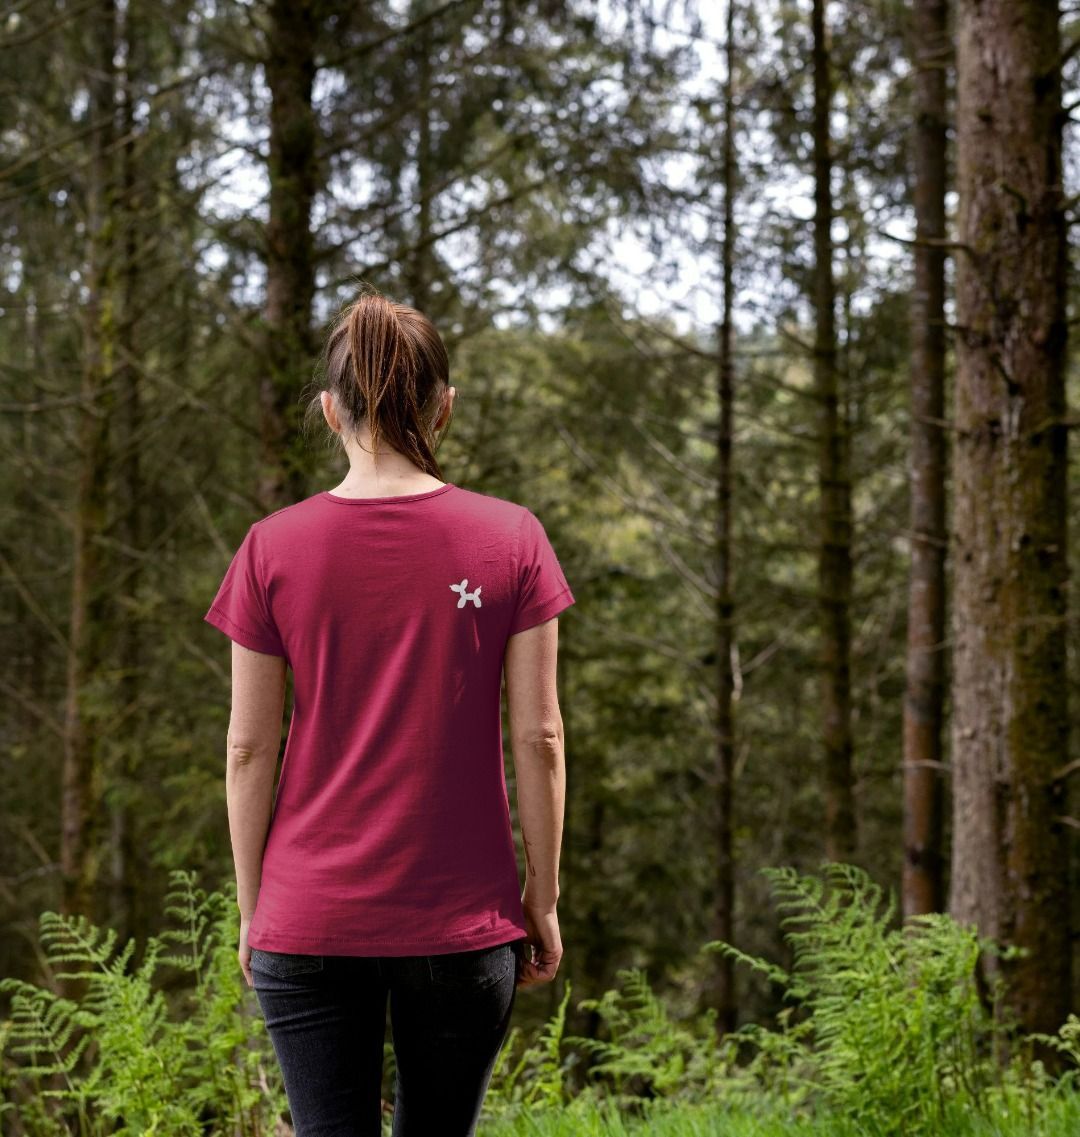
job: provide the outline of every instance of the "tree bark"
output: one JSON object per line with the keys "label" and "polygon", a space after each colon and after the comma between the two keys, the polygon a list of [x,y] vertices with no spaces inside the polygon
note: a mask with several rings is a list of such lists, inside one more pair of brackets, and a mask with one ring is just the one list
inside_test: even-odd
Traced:
{"label": "tree bark", "polygon": [[815,187],[814,245],[814,301],[816,322],[813,364],[815,385],[819,401],[819,478],[820,502],[819,601],[821,646],[823,733],[825,768],[826,858],[836,861],[850,860],[856,848],[856,824],[853,795],[850,673],[851,533],[851,496],[847,439],[841,403],[835,327],[835,289],[833,266],[830,130],[831,82],[823,0],[813,0],[813,144]]}
{"label": "tree bark", "polygon": [[107,527],[107,479],[109,468],[109,431],[114,402],[115,328],[114,294],[115,256],[115,171],[114,167],[116,10],[114,0],[101,0],[93,21],[93,65],[88,76],[93,122],[86,205],[87,225],[86,300],[83,310],[84,343],[75,459],[77,463],[67,661],[61,800],[61,912],[98,920],[97,891],[101,871],[103,782],[99,738],[99,726],[105,716],[103,683],[106,654],[108,569],[103,535]]}
{"label": "tree bark", "polygon": [[[734,619],[732,525],[732,451],[734,408],[734,364],[732,348],[733,272],[735,234],[733,204],[736,176],[734,141],[734,0],[728,0],[726,32],[726,74],[724,88],[724,131],[723,156],[724,208],[721,245],[722,313],[718,336],[717,395],[719,412],[717,445],[718,459],[716,533],[717,555],[717,637],[716,790],[717,841],[715,937],[729,943],[735,942],[733,818],[734,792],[734,677],[733,673]],[[728,955],[715,956],[715,989],[716,1029],[721,1035],[736,1029],[736,1014],[734,961]]]}
{"label": "tree bark", "polygon": [[943,854],[944,781],[942,772],[945,668],[946,447],[943,423],[945,415],[944,248],[939,242],[945,237],[947,106],[947,65],[951,54],[947,21],[947,0],[917,0],[913,10],[916,116],[914,143],[914,198],[917,243],[914,252],[915,281],[911,309],[912,354],[909,468],[911,545],[908,596],[906,680],[903,726],[904,855],[902,886],[904,916],[940,911],[944,905]]}
{"label": "tree bark", "polygon": [[131,551],[114,579],[114,588],[133,602],[124,609],[118,630],[119,683],[118,695],[128,727],[123,745],[115,748],[116,759],[106,773],[109,786],[117,790],[109,804],[110,898],[108,908],[109,925],[117,930],[122,941],[131,938],[141,941],[150,932],[139,886],[145,869],[138,850],[137,817],[131,812],[140,772],[138,756],[144,752],[144,716],[137,711],[143,692],[144,653],[142,649],[145,630],[140,615],[139,594],[144,572],[139,551],[146,547],[140,434],[143,419],[141,370],[134,362],[141,357],[134,330],[139,318],[139,288],[142,275],[140,245],[144,199],[140,166],[141,140],[134,113],[141,62],[138,10],[128,4],[119,18],[118,33],[124,44],[124,63],[118,86],[122,93],[120,117],[123,141],[119,155],[123,229],[123,240],[118,249],[116,337],[122,352],[117,364],[116,383],[121,394],[122,412],[118,419],[118,472],[123,485],[122,510],[117,522],[123,548]]}
{"label": "tree bark", "polygon": [[[434,278],[433,257],[434,253],[433,228],[434,203],[437,192],[437,164],[432,127],[433,80],[431,54],[433,47],[430,23],[424,23],[415,36],[416,48],[411,60],[416,76],[416,228],[414,246],[407,259],[406,269],[411,305],[428,314],[432,295],[431,288]],[[413,11],[414,18],[421,13]]]}
{"label": "tree bark", "polygon": [[266,42],[265,73],[271,96],[268,174],[270,182],[269,213],[267,228],[267,289],[265,313],[265,372],[259,387],[261,453],[260,506],[268,512],[299,499],[307,493],[307,462],[298,432],[302,410],[297,403],[297,390],[313,368],[315,348],[311,325],[314,290],[314,242],[311,226],[312,206],[319,179],[317,168],[318,126],[311,96],[316,69],[315,52],[321,0],[270,0],[269,9],[270,25]]}
{"label": "tree bark", "polygon": [[1067,429],[1065,424],[1066,234],[1061,176],[1062,112],[1058,8],[1051,0],[960,0],[957,38],[957,176],[959,200],[956,288],[957,325],[953,638],[953,857],[949,906],[954,917],[1030,954],[999,966],[992,956],[983,961],[988,974],[1001,973],[1010,986],[1007,1001],[1025,1030],[1055,1031],[1069,1010],[1070,976],[1068,849],[1062,821],[1068,734],[1066,666],[1067,549],[1066,536]]}

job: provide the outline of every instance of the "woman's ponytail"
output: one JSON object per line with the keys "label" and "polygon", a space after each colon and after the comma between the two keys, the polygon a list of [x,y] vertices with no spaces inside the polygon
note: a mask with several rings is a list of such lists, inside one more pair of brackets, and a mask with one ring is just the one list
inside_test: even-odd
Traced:
{"label": "woman's ponytail", "polygon": [[321,416],[320,399],[322,390],[330,390],[345,430],[354,435],[367,423],[376,460],[382,441],[434,476],[444,479],[435,452],[446,430],[437,437],[433,426],[449,384],[449,359],[441,337],[429,319],[415,309],[393,301],[366,285],[360,295],[339,314],[329,331],[320,365],[321,383],[308,408],[308,417]]}

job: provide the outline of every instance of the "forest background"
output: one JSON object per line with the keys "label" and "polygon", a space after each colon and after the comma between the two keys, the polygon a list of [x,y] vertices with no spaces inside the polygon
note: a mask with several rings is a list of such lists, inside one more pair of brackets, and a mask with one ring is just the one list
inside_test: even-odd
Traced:
{"label": "forest background", "polygon": [[643,966],[676,1008],[716,1007],[726,1028],[777,1009],[770,984],[698,949],[713,935],[782,962],[787,953],[761,868],[847,860],[898,892],[904,914],[944,909],[1030,951],[1009,965],[1022,1022],[1053,1031],[1076,1004],[1076,829],[1066,790],[1080,763],[1068,707],[1080,705],[1076,644],[1077,472],[1066,443],[1078,386],[1070,348],[1078,30],[1046,2],[967,6],[959,44],[948,5],[880,0],[738,4],[476,0],[346,3],[341,0],[60,0],[9,4],[0,23],[0,376],[2,655],[0,975],[38,974],[41,911],[82,913],[140,939],[159,928],[170,871],[193,868],[208,889],[232,875],[223,785],[229,645],[201,620],[229,558],[252,520],[337,481],[342,463],[300,429],[301,402],[327,322],[363,280],[429,314],[447,341],[458,395],[453,426],[438,454],[447,481],[527,504],[543,521],[578,601],[560,620],[560,680],[567,752],[567,812],[561,876],[562,972],[519,1013],[550,1016],[569,977],[581,995],[601,993],[621,966]]}

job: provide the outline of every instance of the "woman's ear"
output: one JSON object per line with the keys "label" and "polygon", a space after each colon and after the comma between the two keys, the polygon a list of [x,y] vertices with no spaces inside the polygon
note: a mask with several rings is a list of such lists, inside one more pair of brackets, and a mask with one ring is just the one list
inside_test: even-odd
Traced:
{"label": "woman's ear", "polygon": [[324,416],[329,427],[336,433],[340,433],[341,428],[339,420],[335,411],[333,397],[329,390],[323,390],[320,396],[321,404]]}
{"label": "woman's ear", "polygon": [[442,429],[450,417],[451,410],[456,391],[456,387],[450,386],[444,394],[443,403],[439,413],[436,417],[434,428],[435,431]]}

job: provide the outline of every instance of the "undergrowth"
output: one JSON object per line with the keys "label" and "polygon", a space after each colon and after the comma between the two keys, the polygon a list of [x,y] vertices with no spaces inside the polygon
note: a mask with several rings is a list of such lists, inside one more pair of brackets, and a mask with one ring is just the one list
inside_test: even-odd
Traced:
{"label": "undergrowth", "polygon": [[[1080,1020],[1071,1015],[1057,1035],[1029,1035],[1060,1052],[1070,1065],[1065,1075],[1052,1079],[1023,1045],[1003,1061],[1002,988],[994,987],[989,1008],[980,1000],[975,968],[980,952],[998,949],[944,915],[924,916],[895,927],[895,901],[853,865],[828,864],[815,876],[786,868],[767,869],[792,961],[790,971],[714,939],[701,951],[725,953],[777,985],[783,1003],[772,1024],[749,1023],[717,1040],[713,1010],[682,1019],[674,1017],[638,968],[621,969],[615,988],[573,1004],[601,1024],[595,1038],[568,1033],[572,988],[567,979],[554,1015],[532,1038],[514,1025],[496,1061],[484,1105],[485,1121],[498,1133],[590,1133],[636,1131],[743,1134],[822,1133],[870,1137],[1068,1132],[1079,1114]],[[132,1135],[160,1137],[252,1137],[286,1132],[287,1104],[278,1067],[257,1004],[236,963],[236,899],[230,890],[206,895],[189,872],[174,871],[166,905],[170,926],[149,940],[136,963],[134,943],[118,946],[115,932],[48,911],[39,918],[46,986],[8,977],[0,986],[10,996],[11,1015],[0,1024],[0,1131],[13,1137]],[[57,994],[57,981],[72,981],[78,996]],[[714,1128],[708,1117],[727,1119],[723,1128]]]}

